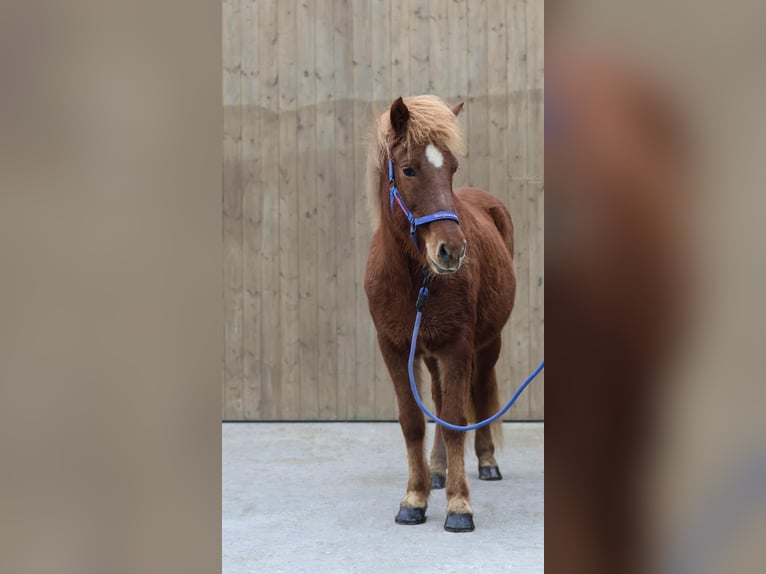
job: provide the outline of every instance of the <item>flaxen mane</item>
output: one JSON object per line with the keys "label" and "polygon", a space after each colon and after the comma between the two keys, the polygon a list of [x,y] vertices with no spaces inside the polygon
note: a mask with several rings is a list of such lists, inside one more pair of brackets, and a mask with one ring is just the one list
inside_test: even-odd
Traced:
{"label": "flaxen mane", "polygon": [[[422,95],[403,99],[409,112],[408,130],[405,146],[433,144],[447,149],[455,155],[462,155],[466,149],[457,124],[456,118],[451,109],[438,96]],[[378,117],[371,135],[367,161],[367,193],[368,211],[375,230],[380,224],[380,203],[378,195],[379,176],[386,170],[387,149],[394,144],[394,135],[391,129],[389,110]]]}

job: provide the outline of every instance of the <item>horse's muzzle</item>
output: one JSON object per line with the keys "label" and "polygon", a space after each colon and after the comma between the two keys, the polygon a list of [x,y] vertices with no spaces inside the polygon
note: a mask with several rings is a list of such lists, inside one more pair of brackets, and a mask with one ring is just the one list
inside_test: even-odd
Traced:
{"label": "horse's muzzle", "polygon": [[453,242],[441,241],[433,254],[429,244],[427,252],[430,265],[435,272],[439,274],[449,274],[458,271],[465,256],[467,243],[465,239],[460,242]]}

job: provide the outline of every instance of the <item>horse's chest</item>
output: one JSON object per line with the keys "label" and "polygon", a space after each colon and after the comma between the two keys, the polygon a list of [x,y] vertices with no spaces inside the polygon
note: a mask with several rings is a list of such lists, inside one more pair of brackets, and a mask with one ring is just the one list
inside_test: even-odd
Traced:
{"label": "horse's chest", "polygon": [[427,307],[421,318],[420,330],[418,338],[418,351],[427,355],[438,352],[462,335],[463,331],[467,329],[474,329],[473,322],[467,313],[429,312]]}
{"label": "horse's chest", "polygon": [[418,338],[418,349],[427,354],[441,350],[463,335],[466,330],[473,330],[475,326],[475,313],[469,301],[464,298],[429,297],[421,317],[420,330]]}
{"label": "horse's chest", "polygon": [[[458,334],[459,330],[471,323],[471,313],[465,298],[454,298],[445,297],[440,294],[432,294],[427,298],[421,319],[418,343],[419,350],[430,352],[442,347]],[[384,304],[382,299],[379,304],[371,304],[371,313],[378,333],[382,335],[398,346],[409,346],[416,317],[416,308],[417,292],[403,293],[388,297]]]}

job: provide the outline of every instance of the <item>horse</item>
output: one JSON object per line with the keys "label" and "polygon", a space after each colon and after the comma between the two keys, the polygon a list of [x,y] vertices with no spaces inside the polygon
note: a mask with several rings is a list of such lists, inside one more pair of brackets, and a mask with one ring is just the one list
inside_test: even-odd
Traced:
{"label": "horse", "polygon": [[[395,100],[388,111],[377,118],[369,144],[367,163],[367,200],[374,228],[363,282],[381,353],[393,382],[408,459],[408,484],[394,522],[407,525],[425,523],[430,490],[446,487],[447,511],[444,529],[455,533],[475,530],[464,461],[465,433],[436,426],[433,445],[428,465],[424,454],[425,418],[412,396],[408,375],[408,356],[416,312],[415,303],[425,274],[431,280],[415,356],[415,378],[419,383],[421,361],[431,374],[431,392],[437,416],[458,425],[487,418],[499,409],[497,380],[494,368],[501,350],[501,332],[513,308],[516,286],[513,262],[513,224],[508,209],[489,192],[474,188],[452,189],[453,177],[465,148],[456,120],[463,103],[451,109],[438,96],[424,95]],[[481,480],[503,479],[494,455],[502,437],[501,420],[475,431],[475,447]],[[453,214],[422,225],[412,225],[405,205],[412,215]],[[394,209],[394,198],[401,209]]]}

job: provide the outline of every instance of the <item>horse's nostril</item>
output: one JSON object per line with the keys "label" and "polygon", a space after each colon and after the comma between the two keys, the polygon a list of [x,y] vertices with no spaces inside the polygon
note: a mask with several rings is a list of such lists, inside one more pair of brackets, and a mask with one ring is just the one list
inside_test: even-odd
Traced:
{"label": "horse's nostril", "polygon": [[448,264],[449,263],[450,257],[446,247],[444,243],[441,243],[438,250],[438,256],[440,260],[446,264]]}
{"label": "horse's nostril", "polygon": [[467,246],[467,242],[465,240],[464,242],[461,250],[460,257],[461,258],[465,256]]}

